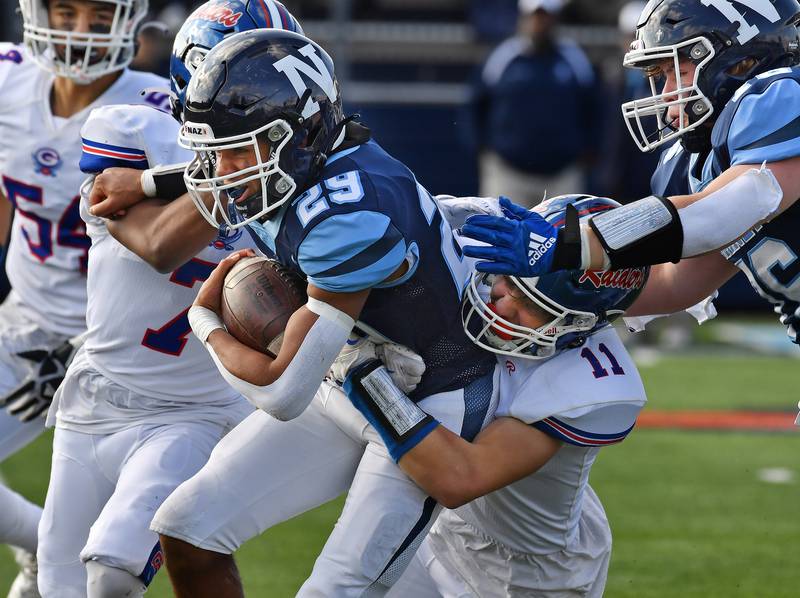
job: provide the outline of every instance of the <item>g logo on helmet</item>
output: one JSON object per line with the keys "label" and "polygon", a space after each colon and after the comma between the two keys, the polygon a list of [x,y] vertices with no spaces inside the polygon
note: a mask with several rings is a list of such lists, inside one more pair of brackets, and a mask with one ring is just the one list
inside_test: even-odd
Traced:
{"label": "g logo on helmet", "polygon": [[[304,83],[301,73],[307,76],[322,89],[331,102],[335,102],[338,96],[337,89],[332,76],[312,45],[309,44],[299,49],[300,54],[309,59],[314,66],[293,55],[288,55],[275,62],[273,66],[278,71],[286,75],[298,96],[299,100],[309,87]],[[302,118],[308,118],[320,111],[319,104],[310,97],[303,109]]]}
{"label": "g logo on helmet", "polygon": [[737,39],[740,44],[744,44],[759,34],[760,31],[757,26],[748,23],[743,14],[734,6],[732,2],[737,2],[758,13],[771,23],[777,22],[780,18],[778,11],[769,0],[700,0],[704,6],[711,6],[717,9],[727,19],[733,24],[738,24],[738,34]]}

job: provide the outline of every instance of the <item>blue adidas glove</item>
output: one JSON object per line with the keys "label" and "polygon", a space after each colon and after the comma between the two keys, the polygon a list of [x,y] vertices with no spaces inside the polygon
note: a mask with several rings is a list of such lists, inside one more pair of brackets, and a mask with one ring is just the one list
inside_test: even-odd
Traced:
{"label": "blue adidas glove", "polygon": [[481,272],[526,277],[532,277],[564,269],[575,269],[580,267],[580,237],[577,210],[571,205],[567,206],[567,222],[563,228],[554,227],[540,215],[515,204],[505,197],[501,197],[499,203],[505,217],[482,215],[470,216],[460,230],[462,235],[488,244],[490,246],[463,246],[463,254],[483,261],[476,262],[476,269]]}

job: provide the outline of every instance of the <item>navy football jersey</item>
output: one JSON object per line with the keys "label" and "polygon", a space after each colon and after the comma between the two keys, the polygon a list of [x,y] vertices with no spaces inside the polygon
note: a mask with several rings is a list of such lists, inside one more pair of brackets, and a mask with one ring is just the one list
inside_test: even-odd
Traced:
{"label": "navy football jersey", "polygon": [[691,193],[687,176],[690,160],[693,155],[686,152],[678,140],[661,153],[658,164],[651,178],[651,193],[658,196],[667,197],[679,195],[686,195]]}
{"label": "navy football jersey", "polygon": [[[775,162],[800,156],[800,67],[786,67],[766,72],[750,80],[739,89],[720,114],[712,130],[712,150],[701,165],[689,164],[688,181],[691,192],[698,192],[731,166],[750,163],[756,167],[765,162]],[[722,251],[722,255],[744,272],[757,292],[772,303],[780,313],[790,313],[800,306],[800,238],[797,233],[800,216],[800,205],[796,204],[769,223],[755,228]]]}
{"label": "navy football jersey", "polygon": [[[318,184],[303,193],[266,224],[255,227],[283,264],[302,273],[310,283],[324,290],[341,293],[372,289],[360,316],[359,324],[368,326],[391,341],[405,345],[423,357],[427,368],[421,382],[411,397],[418,400],[435,393],[462,388],[493,370],[495,356],[481,350],[468,339],[463,330],[459,308],[463,289],[469,280],[470,269],[432,197],[417,181],[409,169],[389,155],[373,140],[330,156]],[[409,266],[404,275],[388,283],[384,282],[405,262]]]}

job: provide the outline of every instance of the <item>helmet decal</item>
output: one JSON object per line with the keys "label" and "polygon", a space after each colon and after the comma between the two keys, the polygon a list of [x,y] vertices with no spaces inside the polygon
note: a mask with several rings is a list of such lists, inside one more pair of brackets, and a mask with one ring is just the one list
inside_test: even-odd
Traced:
{"label": "helmet decal", "polygon": [[[288,55],[275,62],[273,66],[276,70],[285,74],[294,88],[300,100],[308,89],[302,78],[301,73],[307,76],[322,89],[332,103],[338,99],[337,89],[332,75],[311,44],[309,44],[299,49],[299,53],[310,60],[311,64],[299,58],[295,55]],[[310,97],[303,108],[302,117],[308,118],[319,112],[320,108],[318,103]]]}
{"label": "helmet decal", "polygon": [[722,14],[730,23],[738,25],[738,34],[737,39],[740,44],[746,43],[760,33],[759,28],[755,25],[748,23],[745,16],[734,6],[733,1],[737,2],[757,12],[771,23],[775,23],[781,18],[778,12],[769,0],[701,0],[701,3],[706,6],[711,6],[719,10]]}

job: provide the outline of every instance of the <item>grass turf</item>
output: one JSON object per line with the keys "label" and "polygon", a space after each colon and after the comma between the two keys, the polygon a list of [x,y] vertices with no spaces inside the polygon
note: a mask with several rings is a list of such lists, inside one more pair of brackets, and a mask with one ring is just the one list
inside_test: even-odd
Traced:
{"label": "grass turf", "polygon": [[[773,485],[760,481],[757,473],[764,468],[786,467],[800,480],[796,457],[800,440],[796,434],[754,434],[637,430],[621,445],[603,449],[592,474],[592,482],[606,507],[614,535],[614,549],[606,595],[610,597],[736,596],[769,597],[796,596],[800,573],[793,561],[800,532],[800,522],[793,512],[798,494],[798,481]],[[650,399],[649,409],[724,409],[729,408],[792,409],[798,398],[792,394],[792,375],[797,373],[796,360],[763,358],[742,359],[693,356],[689,358],[668,358],[641,370]],[[340,499],[279,526],[246,544],[237,556],[248,595],[261,598],[292,596],[308,574],[343,504]],[[1,466],[9,485],[36,501],[42,501],[46,487],[50,445],[49,433]],[[8,586],[16,573],[11,557],[0,557],[0,588]],[[160,573],[147,596],[171,596],[165,572]]]}

